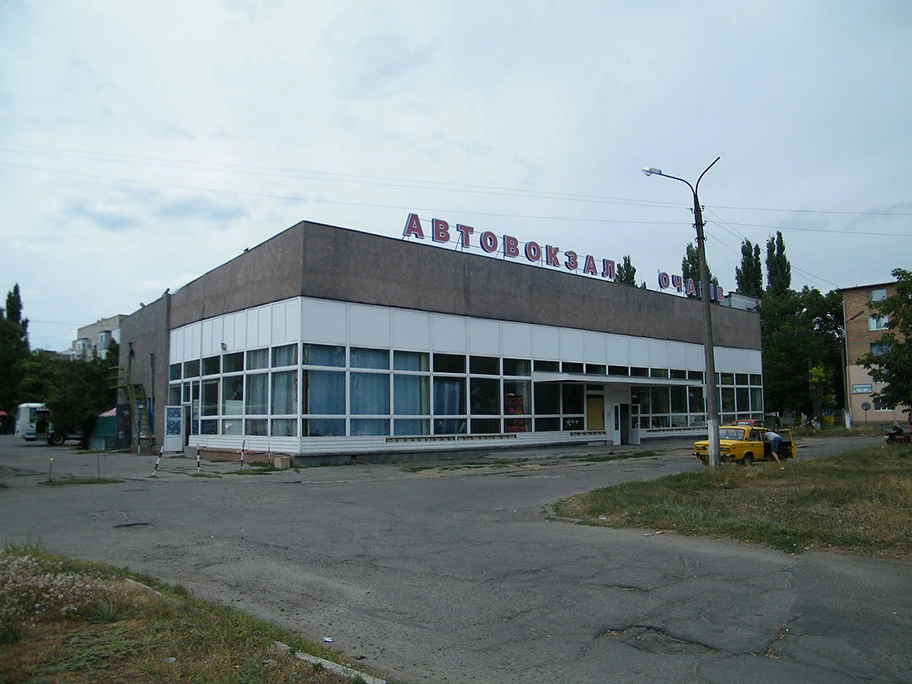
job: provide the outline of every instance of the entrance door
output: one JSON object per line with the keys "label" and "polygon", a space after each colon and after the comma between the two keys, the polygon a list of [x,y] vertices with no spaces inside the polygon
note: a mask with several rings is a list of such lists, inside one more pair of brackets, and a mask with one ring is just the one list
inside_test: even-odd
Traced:
{"label": "entrance door", "polygon": [[185,442],[183,412],[183,407],[179,406],[168,406],[165,410],[165,433],[163,446],[165,451],[172,452],[183,451]]}
{"label": "entrance door", "polygon": [[588,395],[586,398],[586,429],[590,431],[600,431],[605,430],[604,403],[604,395]]}
{"label": "entrance door", "polygon": [[621,436],[620,443],[623,445],[631,444],[630,433],[630,405],[625,403],[626,404],[620,404],[618,413],[620,434]]}

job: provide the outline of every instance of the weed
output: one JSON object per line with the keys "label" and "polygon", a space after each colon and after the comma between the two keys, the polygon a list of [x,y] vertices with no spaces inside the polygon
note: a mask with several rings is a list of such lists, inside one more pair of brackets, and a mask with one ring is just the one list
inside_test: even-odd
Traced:
{"label": "weed", "polygon": [[265,683],[275,681],[294,681],[309,684],[339,684],[347,680],[329,672],[316,672],[304,661],[276,654],[275,641],[290,644],[292,650],[308,652],[326,659],[339,660],[339,654],[244,614],[193,598],[181,585],[172,589],[150,578],[119,569],[50,554],[31,544],[19,547],[7,546],[0,554],[0,669],[3,681],[135,682],[168,681]]}
{"label": "weed", "polygon": [[902,450],[876,447],[825,459],[790,463],[786,470],[729,466],[692,473],[684,473],[646,482],[629,482],[556,502],[554,511],[561,516],[577,518],[593,524],[670,530],[682,534],[729,537],[794,553],[810,548],[825,548],[864,554],[879,554],[903,557],[912,557],[912,477]]}
{"label": "weed", "polygon": [[107,478],[100,478],[96,477],[88,478],[84,478],[70,476],[59,478],[48,481],[43,481],[38,483],[47,486],[85,485],[98,484],[111,484],[123,482],[122,480]]}

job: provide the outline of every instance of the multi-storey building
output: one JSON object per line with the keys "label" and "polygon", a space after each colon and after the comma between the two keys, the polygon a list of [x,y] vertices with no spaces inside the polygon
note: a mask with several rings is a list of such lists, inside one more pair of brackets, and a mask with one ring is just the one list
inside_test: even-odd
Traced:
{"label": "multi-storey building", "polygon": [[77,339],[72,342],[68,355],[72,359],[89,360],[96,356],[104,358],[112,341],[119,343],[120,339],[120,324],[126,315],[118,315],[102,319],[94,323],[77,329]]}
{"label": "multi-storey building", "polygon": [[876,315],[871,307],[872,303],[886,298],[895,292],[895,281],[841,289],[845,320],[846,388],[852,420],[856,423],[866,422],[889,423],[896,421],[906,422],[907,416],[902,406],[888,406],[875,395],[884,387],[873,380],[868,370],[859,363],[859,358],[868,353],[878,354],[884,349],[883,335],[888,329],[888,320]]}

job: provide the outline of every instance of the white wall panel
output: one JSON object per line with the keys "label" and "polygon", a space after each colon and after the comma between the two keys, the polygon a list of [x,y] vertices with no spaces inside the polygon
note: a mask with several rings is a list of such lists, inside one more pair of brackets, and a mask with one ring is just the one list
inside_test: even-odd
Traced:
{"label": "white wall panel", "polygon": [[468,345],[467,350],[469,354],[492,356],[499,356],[501,348],[500,344],[501,332],[500,323],[494,320],[482,319],[468,319],[467,323]]}
{"label": "white wall panel", "polygon": [[391,336],[392,346],[396,349],[418,351],[425,351],[430,350],[430,313],[398,309],[393,309],[391,319]]}
{"label": "white wall panel", "polygon": [[209,319],[202,321],[202,329],[201,352],[202,356],[208,356],[212,355],[213,337],[213,327],[214,319]]}
{"label": "white wall panel", "polygon": [[271,323],[270,340],[273,345],[283,344],[286,340],[286,309],[289,307],[287,302],[284,301],[271,304],[269,308]]}
{"label": "white wall panel", "polygon": [[390,347],[390,312],[388,308],[355,304],[349,304],[347,308],[348,312],[348,320],[349,340],[351,344],[368,347],[385,348]]}
{"label": "white wall panel", "polygon": [[285,341],[287,343],[300,341],[301,337],[301,305],[300,298],[295,298],[288,301],[286,306]]}
{"label": "white wall panel", "polygon": [[668,368],[668,342],[665,340],[648,339],[648,345],[649,361],[647,365],[651,368]]}
{"label": "white wall panel", "polygon": [[583,336],[583,341],[584,361],[588,363],[601,364],[607,363],[607,356],[605,335],[601,333],[586,331]]}
{"label": "white wall panel", "polygon": [[255,308],[256,309],[248,309],[246,318],[247,328],[247,348],[255,348],[260,346],[259,339],[259,316],[260,310]]}
{"label": "white wall panel", "polygon": [[583,341],[582,331],[573,329],[559,329],[560,333],[560,357],[562,361],[583,362]]}
{"label": "white wall panel", "polygon": [[560,337],[558,328],[540,325],[533,325],[531,330],[532,338],[532,355],[534,359],[545,360],[560,360]]}
{"label": "white wall panel", "polygon": [[686,354],[685,343],[676,341],[670,341],[667,343],[668,357],[668,367],[674,369],[686,369]]}
{"label": "white wall panel", "polygon": [[178,363],[184,360],[183,351],[184,353],[183,346],[184,329],[170,330],[169,351],[169,359],[170,363]]}
{"label": "white wall panel", "polygon": [[532,353],[532,336],[531,325],[524,323],[501,322],[501,348],[504,357],[531,359]]}
{"label": "white wall panel", "polygon": [[237,350],[247,349],[247,311],[242,311],[237,313],[233,314],[233,320],[234,332],[233,345],[230,349]]}
{"label": "white wall panel", "polygon": [[734,358],[734,350],[731,348],[714,347],[714,356],[716,368],[716,372],[720,373],[724,372],[729,373],[735,371]]}
{"label": "white wall panel", "polygon": [[456,353],[466,353],[466,318],[462,317],[439,314],[431,314],[431,349],[434,351]]}
{"label": "white wall panel", "polygon": [[342,302],[303,298],[301,311],[302,339],[311,342],[335,344],[345,344],[347,340],[346,309],[346,304]]}
{"label": "white wall panel", "polygon": [[258,307],[259,324],[258,329],[258,344],[262,347],[268,346],[272,343],[271,306]]}
{"label": "white wall panel", "polygon": [[686,370],[701,371],[701,372],[705,370],[705,358],[702,345],[688,343],[685,350],[686,362]]}
{"label": "white wall panel", "polygon": [[605,334],[607,361],[608,365],[618,365],[625,366],[629,365],[628,342],[626,336],[611,334]]}
{"label": "white wall panel", "polygon": [[628,337],[628,354],[630,366],[645,367],[649,367],[649,354],[648,339],[640,337]]}
{"label": "white wall panel", "polygon": [[189,333],[185,339],[185,359],[193,359],[200,358],[201,352],[201,331],[202,327],[201,323],[195,323],[190,326]]}

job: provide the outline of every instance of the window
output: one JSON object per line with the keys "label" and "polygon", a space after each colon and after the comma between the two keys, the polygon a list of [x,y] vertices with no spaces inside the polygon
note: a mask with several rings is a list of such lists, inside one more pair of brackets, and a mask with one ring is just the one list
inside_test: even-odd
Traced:
{"label": "window", "polygon": [[[330,415],[345,415],[345,373],[336,371],[321,371],[309,370],[303,372],[303,381],[304,385],[303,394],[303,413],[307,414]],[[318,430],[329,429],[324,426],[318,425]],[[314,435],[313,431],[304,434]]]}
{"label": "window", "polygon": [[[429,415],[429,380],[428,376],[401,374],[394,374],[394,409],[396,415]],[[414,429],[416,425],[406,420],[402,425],[403,429]],[[399,432],[397,426],[397,434],[404,434]],[[427,434],[425,433],[413,433],[417,434]]]}
{"label": "window", "polygon": [[[201,411],[203,416],[211,416],[218,415],[219,411],[219,380],[207,380],[202,383],[202,402]],[[216,434],[214,433],[203,433],[206,434]]]}
{"label": "window", "polygon": [[470,412],[475,415],[500,415],[500,380],[491,378],[482,378],[472,377],[470,381]]}
{"label": "window", "polygon": [[177,363],[170,365],[170,369],[169,380],[181,380],[181,364]]}
{"label": "window", "polygon": [[891,411],[895,408],[893,406],[888,404],[880,397],[873,397],[874,411]]}
{"label": "window", "polygon": [[297,345],[292,344],[276,347],[272,349],[272,368],[292,366],[297,364]]}
{"label": "window", "polygon": [[466,411],[465,379],[459,378],[436,377],[434,381],[434,415],[464,415]]}
{"label": "window", "polygon": [[[560,413],[560,395],[561,397],[560,385],[551,383],[535,383],[535,413],[539,415],[555,415]],[[553,427],[554,431],[560,427]],[[553,424],[549,422],[548,425]]]}
{"label": "window", "polygon": [[240,375],[222,378],[222,415],[242,415],[244,412],[244,377]]}
{"label": "window", "polygon": [[503,371],[505,376],[531,376],[531,361],[526,359],[513,359],[505,358],[503,361]]}
{"label": "window", "polygon": [[[256,374],[247,376],[247,388],[245,402],[245,409],[247,414],[262,415],[266,414],[268,409],[268,374]],[[249,432],[246,434],[253,434]]]}
{"label": "window", "polygon": [[304,344],[302,361],[304,365],[322,366],[331,367],[344,367],[345,363],[345,351],[344,347],[312,344]]}
{"label": "window", "polygon": [[[390,375],[386,373],[372,373],[352,372],[350,376],[350,389],[351,413],[358,415],[388,415],[390,411]],[[388,425],[386,433],[375,432],[362,433],[358,434],[388,434]]]}
{"label": "window", "polygon": [[203,358],[202,363],[203,375],[215,375],[221,372],[221,356],[214,356],[212,357]]}
{"label": "window", "polygon": [[538,372],[559,372],[560,368],[559,362],[555,361],[540,361],[536,360],[534,363],[534,370]]}
{"label": "window", "polygon": [[200,362],[198,359],[196,360],[184,362],[183,369],[184,373],[183,374],[185,378],[195,377],[199,376],[200,366]]}
{"label": "window", "polygon": [[394,351],[394,370],[411,371],[428,371],[429,367],[428,354],[421,352]]}
{"label": "window", "polygon": [[887,296],[886,288],[879,288],[873,289],[869,292],[869,302],[875,302],[884,300]]}
{"label": "window", "polygon": [[584,370],[584,366],[582,363],[572,362],[563,362],[562,367],[562,371],[565,373],[577,373],[582,374]]}
{"label": "window", "polygon": [[889,351],[889,345],[883,342],[874,342],[870,344],[870,353],[875,356],[883,355]]}
{"label": "window", "polygon": [[224,373],[241,372],[244,368],[244,356],[243,352],[238,352],[224,355],[222,364]]}
{"label": "window", "polygon": [[258,349],[256,350],[247,351],[247,370],[263,369],[268,367],[268,349]]}
{"label": "window", "polygon": [[386,350],[379,350],[353,347],[350,351],[350,364],[352,368],[383,369],[389,369],[390,362],[389,357],[389,352]]}
{"label": "window", "polygon": [[470,373],[478,375],[500,375],[500,359],[495,357],[488,357],[472,356],[470,359]]}
{"label": "window", "polygon": [[585,373],[592,375],[607,375],[607,369],[606,365],[600,364],[585,364]]}
{"label": "window", "polygon": [[874,316],[869,316],[869,330],[884,330],[888,328],[889,316],[884,317]]}
{"label": "window", "polygon": [[272,414],[279,415],[287,415],[297,413],[297,387],[298,375],[297,371],[285,371],[272,373]]}
{"label": "window", "polygon": [[274,419],[272,422],[272,436],[281,437],[292,437],[297,436],[297,419]]}
{"label": "window", "polygon": [[466,360],[464,356],[459,355],[443,354],[435,353],[433,356],[433,364],[434,372],[451,373],[465,373],[466,364]]}

